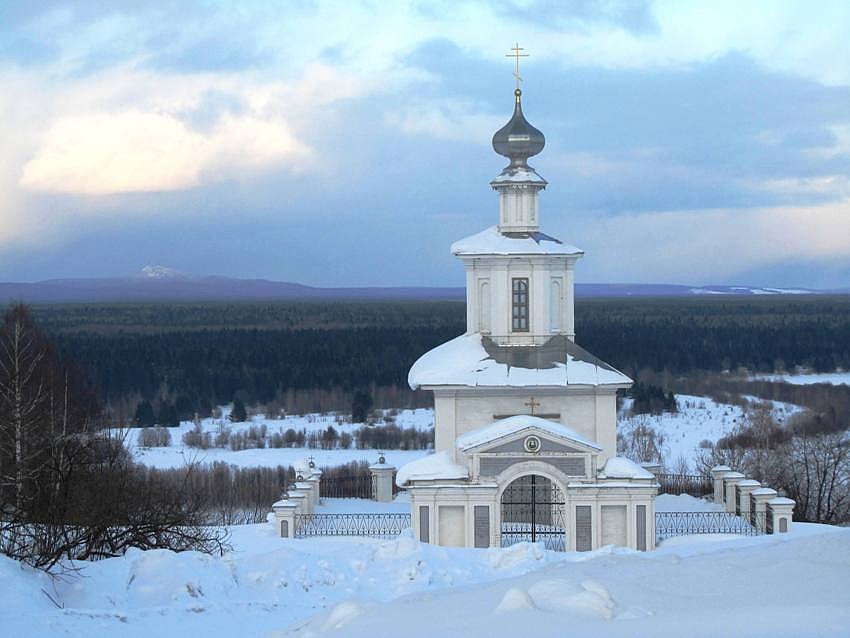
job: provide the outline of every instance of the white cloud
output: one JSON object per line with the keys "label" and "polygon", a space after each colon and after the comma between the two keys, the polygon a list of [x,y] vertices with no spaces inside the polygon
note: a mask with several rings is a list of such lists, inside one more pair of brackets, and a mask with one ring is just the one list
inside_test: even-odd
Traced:
{"label": "white cloud", "polygon": [[806,207],[791,206],[766,208],[655,212],[601,218],[590,215],[574,222],[564,239],[577,242],[588,251],[583,268],[589,269],[596,281],[662,282],[695,284],[722,283],[750,270],[799,260],[810,261],[850,260],[850,199],[838,202]]}
{"label": "white cloud", "polygon": [[[336,69],[320,65],[306,66],[298,83],[266,82],[233,74],[163,74],[126,67],[63,83],[56,87],[43,87],[32,95],[33,102],[45,104],[46,117],[40,139],[19,170],[21,186],[30,190],[95,195],[130,192],[167,191],[191,188],[212,181],[248,176],[275,168],[298,172],[310,167],[314,155],[297,131],[321,120],[323,108],[360,93],[363,85],[354,78],[342,76]],[[205,106],[205,99],[211,94],[225,97],[235,108],[222,108],[206,116],[213,122],[199,127],[193,120]]]}
{"label": "white cloud", "polygon": [[240,117],[226,116],[208,133],[195,132],[173,115],[136,111],[63,117],[58,119],[46,133],[44,142],[34,157],[24,166],[20,182],[22,186],[35,190],[91,195],[147,191],[167,191],[196,187],[205,175],[212,174],[220,178],[232,177],[234,173],[259,171],[305,155],[308,149],[294,138],[286,122],[264,120],[252,115]]}

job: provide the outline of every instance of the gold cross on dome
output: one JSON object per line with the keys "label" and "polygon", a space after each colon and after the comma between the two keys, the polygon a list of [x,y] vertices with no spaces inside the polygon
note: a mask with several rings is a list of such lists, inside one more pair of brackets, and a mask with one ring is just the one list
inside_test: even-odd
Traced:
{"label": "gold cross on dome", "polygon": [[524,403],[524,405],[529,406],[531,413],[532,416],[536,415],[535,414],[535,408],[539,407],[540,403],[533,398],[535,397],[531,397],[529,401]]}
{"label": "gold cross on dome", "polygon": [[516,61],[516,65],[514,74],[513,74],[516,79],[517,83],[517,87],[519,90],[522,79],[520,72],[520,57],[529,57],[529,54],[525,53],[520,53],[526,49],[519,47],[518,42],[511,49],[512,53],[506,54],[505,57],[514,57]]}

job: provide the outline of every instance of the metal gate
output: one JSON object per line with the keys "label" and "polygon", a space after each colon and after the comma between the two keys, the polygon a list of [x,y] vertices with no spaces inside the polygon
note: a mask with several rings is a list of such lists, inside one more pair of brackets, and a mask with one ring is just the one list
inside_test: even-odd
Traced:
{"label": "metal gate", "polygon": [[505,547],[521,542],[542,542],[546,548],[558,551],[564,551],[566,547],[565,499],[562,490],[550,480],[540,475],[527,475],[519,478],[510,483],[502,494],[501,509],[501,546]]}

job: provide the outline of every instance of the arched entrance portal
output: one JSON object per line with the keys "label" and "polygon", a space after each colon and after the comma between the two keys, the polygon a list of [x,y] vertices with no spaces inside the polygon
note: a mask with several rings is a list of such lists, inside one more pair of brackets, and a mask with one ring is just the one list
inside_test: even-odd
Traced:
{"label": "arched entrance portal", "polygon": [[556,483],[541,475],[530,474],[517,478],[506,487],[501,498],[501,546],[505,547],[521,542],[542,542],[547,549],[562,551],[566,550],[566,533],[565,500],[563,491]]}

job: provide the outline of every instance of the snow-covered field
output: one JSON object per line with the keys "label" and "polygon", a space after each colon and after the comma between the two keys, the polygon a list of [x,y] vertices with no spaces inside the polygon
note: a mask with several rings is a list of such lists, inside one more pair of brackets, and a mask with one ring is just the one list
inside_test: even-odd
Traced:
{"label": "snow-covered field", "polygon": [[[171,428],[172,442],[170,447],[150,448],[140,447],[136,444],[140,428],[128,429],[126,441],[138,461],[153,467],[180,467],[189,462],[211,463],[221,461],[241,467],[291,465],[308,456],[313,456],[319,466],[335,466],[354,461],[376,462],[378,454],[376,450],[339,449],[327,450],[303,448],[264,448],[233,451],[228,448],[211,448],[207,450],[185,447],[182,442],[182,435],[194,427],[191,422],[183,422],[179,428]],[[627,416],[629,401],[625,402],[618,421],[618,431],[623,432],[642,424],[647,424],[665,436],[665,463],[672,468],[680,457],[686,458],[693,469],[693,461],[701,442],[705,440],[715,442],[742,422],[744,413],[741,407],[728,404],[719,404],[706,397],[677,395],[679,412],[674,414]],[[204,419],[201,423],[202,431],[216,433],[223,426],[234,432],[244,431],[253,426],[266,425],[269,434],[289,429],[321,432],[331,425],[340,432],[352,432],[364,424],[339,422],[334,415],[309,414],[278,419],[268,419],[257,415],[245,423],[231,423],[225,419]],[[433,427],[434,418],[432,409],[401,410],[395,417],[395,425],[423,430]],[[385,455],[388,462],[398,467],[429,454],[427,450],[386,450]],[[776,402],[772,404],[774,415],[780,423],[799,410],[798,406]]]}
{"label": "snow-covered field", "polygon": [[[679,409],[678,413],[665,413],[661,415],[643,415],[627,416],[629,401],[625,401],[618,420],[618,432],[626,433],[638,425],[648,425],[664,436],[665,465],[672,468],[681,457],[687,460],[693,469],[693,461],[702,441],[707,440],[713,443],[730,432],[744,421],[744,411],[740,406],[717,403],[709,398],[689,395],[676,395]],[[781,423],[802,408],[791,404],[773,402],[774,417]]]}
{"label": "snow-covered field", "polygon": [[[172,439],[170,447],[142,448],[137,443],[141,428],[131,428],[126,431],[126,444],[138,462],[152,467],[167,468],[180,467],[189,462],[210,463],[221,461],[241,467],[271,467],[279,465],[291,465],[308,456],[313,456],[318,466],[335,466],[354,461],[376,462],[378,457],[377,450],[338,449],[328,450],[304,448],[262,448],[233,451],[228,448],[212,448],[205,450],[183,446],[182,440],[183,434],[193,429],[194,423],[184,422],[178,427],[169,429]],[[365,424],[338,421],[336,415],[314,414],[291,416],[281,419],[270,419],[260,416],[254,416],[246,422],[232,423],[227,420],[227,408],[223,408],[223,417],[219,419],[209,418],[201,420],[201,429],[214,435],[222,428],[228,428],[233,433],[245,431],[252,427],[266,426],[268,435],[278,432],[283,433],[288,429],[321,432],[332,426],[339,432],[353,432]],[[394,424],[402,428],[412,427],[423,431],[433,427],[433,409],[418,409],[413,410],[400,410],[394,418]],[[428,454],[427,450],[412,451],[388,450],[384,452],[388,463],[399,466]],[[378,420],[377,425],[388,424],[383,420]]]}
{"label": "snow-covered field", "polygon": [[833,385],[850,385],[850,372],[835,372],[831,373],[791,374],[776,374],[754,375],[754,379],[770,381],[776,381],[796,385],[828,384]]}
{"label": "snow-covered field", "polygon": [[[654,554],[607,547],[591,553],[555,553],[530,544],[487,550],[442,548],[419,543],[406,533],[393,542],[364,539],[279,539],[268,524],[232,527],[234,551],[222,557],[163,551],[133,551],[122,557],[84,565],[79,574],[53,580],[0,557],[0,635],[14,637],[78,636],[88,638],[122,636],[143,638],[194,635],[208,638],[242,636],[466,636],[471,638],[516,635],[553,636],[576,635],[617,636],[847,636],[850,625],[850,530],[797,523],[789,535],[760,537],[698,536],[669,539]],[[677,502],[663,505],[677,509],[713,507],[690,497],[672,497]]]}

